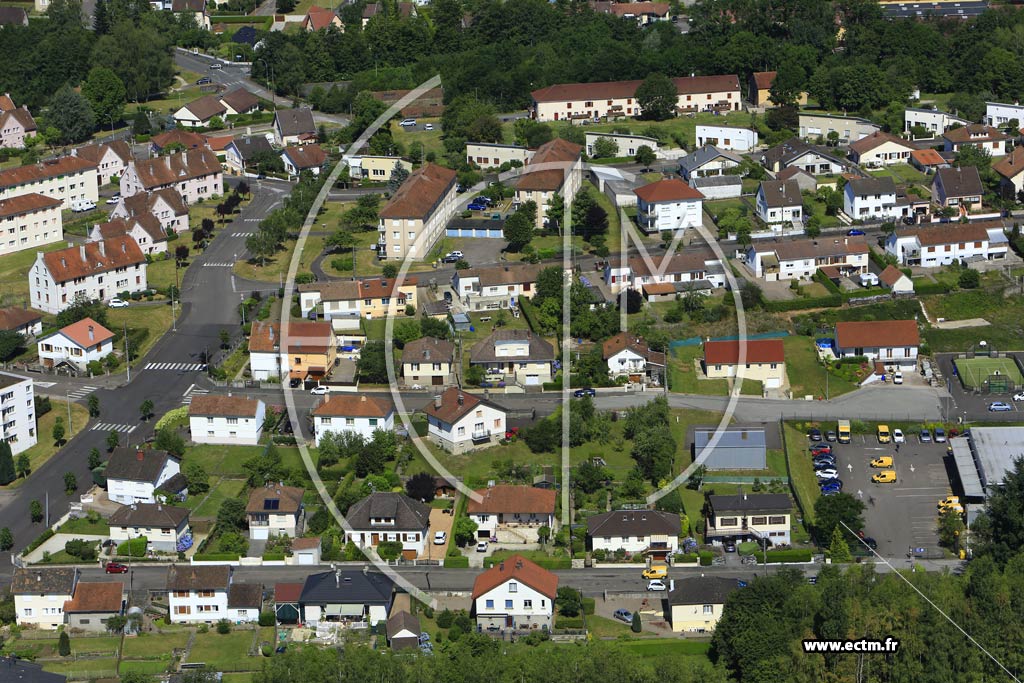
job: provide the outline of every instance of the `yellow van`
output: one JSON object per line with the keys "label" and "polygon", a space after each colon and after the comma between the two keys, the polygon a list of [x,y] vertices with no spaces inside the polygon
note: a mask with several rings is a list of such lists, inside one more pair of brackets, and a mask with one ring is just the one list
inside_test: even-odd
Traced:
{"label": "yellow van", "polygon": [[667,565],[654,565],[646,569],[642,573],[643,579],[663,579],[667,577]]}
{"label": "yellow van", "polygon": [[891,433],[888,426],[884,425],[879,425],[876,432],[877,436],[878,443],[889,443],[891,440]]}

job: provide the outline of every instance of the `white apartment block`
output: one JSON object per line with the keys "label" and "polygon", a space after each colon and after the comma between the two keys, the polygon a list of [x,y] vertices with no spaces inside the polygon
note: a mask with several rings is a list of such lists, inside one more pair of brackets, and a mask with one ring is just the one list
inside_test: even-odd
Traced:
{"label": "white apartment block", "polygon": [[7,442],[15,456],[37,444],[33,379],[23,378],[5,373],[0,373],[0,415],[2,415],[2,438]]}
{"label": "white apartment block", "polygon": [[758,135],[756,131],[746,128],[734,126],[696,125],[695,133],[696,139],[696,146],[712,145],[719,149],[742,152],[750,152],[758,145]]}
{"label": "white apartment block", "polygon": [[1012,120],[1018,121],[1018,128],[1024,127],[1024,106],[1015,101],[1013,104],[1006,103],[986,102],[986,112],[984,116],[983,122],[989,125],[999,127],[1003,126]]}
{"label": "white apartment block", "polygon": [[954,125],[969,125],[970,121],[940,110],[916,108],[906,108],[904,114],[904,132],[909,133],[913,127],[918,126],[922,127],[934,134],[941,134]]}
{"label": "white apartment block", "polygon": [[1005,259],[1009,251],[1008,241],[1000,222],[984,222],[980,223],[951,224],[939,227],[926,227],[911,231],[894,233],[886,239],[886,252],[896,257],[898,263],[902,265],[929,267],[941,267],[957,262],[987,261]]}
{"label": "white apartment block", "polygon": [[702,193],[681,180],[675,178],[657,181],[633,190],[637,197],[637,218],[641,229],[648,234],[666,231],[676,232],[702,225],[702,205],[704,197]]}
{"label": "white apartment block", "polygon": [[61,201],[64,208],[70,208],[73,202],[80,201],[98,202],[97,168],[95,163],[73,156],[66,156],[33,164],[0,171],[0,199],[7,199],[33,193],[40,194]]}
{"label": "white apartment block", "polygon": [[58,313],[74,303],[77,297],[82,296],[89,300],[109,301],[120,293],[147,290],[146,260],[138,244],[130,236],[120,236],[52,252],[39,254],[29,273],[30,305],[38,310],[50,313]]}
{"label": "white apartment block", "polygon": [[168,568],[167,589],[169,616],[173,623],[214,623],[228,616],[228,593],[231,582],[231,568],[227,566],[217,566],[173,565]]}
{"label": "white apartment block", "polygon": [[178,191],[185,203],[191,205],[223,193],[223,174],[222,167],[215,153],[208,149],[193,149],[169,155],[141,161],[130,161],[120,180],[120,191],[123,197],[130,197],[141,192],[151,192],[167,188],[173,188]]}
{"label": "white apartment block", "polygon": [[35,248],[63,240],[61,201],[38,193],[30,193],[8,199],[0,200],[0,256],[26,249]]}
{"label": "white apartment block", "polygon": [[410,175],[379,213],[379,226],[378,257],[382,259],[422,259],[426,257],[439,238],[443,235],[448,222],[457,214],[457,175],[455,171],[428,162]]}
{"label": "white apartment block", "polygon": [[599,139],[611,140],[616,146],[617,150],[613,157],[631,157],[636,155],[639,148],[645,146],[656,152],[660,150],[660,142],[655,138],[646,136],[621,133],[593,133],[587,132],[585,136],[585,148],[588,156],[594,156],[594,146]]}

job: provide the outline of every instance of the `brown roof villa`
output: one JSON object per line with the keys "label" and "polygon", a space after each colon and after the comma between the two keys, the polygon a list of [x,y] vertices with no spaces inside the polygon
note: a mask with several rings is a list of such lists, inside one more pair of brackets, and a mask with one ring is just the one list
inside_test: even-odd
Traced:
{"label": "brown roof villa", "polygon": [[388,399],[369,396],[362,394],[358,395],[328,394],[324,401],[312,411],[313,416],[324,417],[351,417],[384,418],[394,412],[394,404]]}
{"label": "brown roof villa", "polygon": [[213,95],[206,95],[187,104],[184,108],[201,121],[206,121],[217,116],[224,116],[227,112],[226,106],[218,98]]}
{"label": "brown roof villa", "polygon": [[500,407],[493,404],[472,394],[467,393],[456,387],[450,387],[427,404],[423,409],[427,415],[447,424],[453,424],[474,409],[477,405],[482,404],[503,411]]}
{"label": "brown roof villa", "polygon": [[0,330],[16,330],[22,327],[41,320],[43,315],[32,310],[14,307],[10,307],[0,309]]}
{"label": "brown roof villa", "polygon": [[164,230],[158,218],[150,212],[136,214],[130,218],[116,218],[97,225],[100,235],[105,239],[128,235],[136,224],[146,233],[154,243],[168,240],[168,235]]}
{"label": "brown roof villa", "polygon": [[305,489],[275,484],[268,484],[264,486],[253,489],[250,493],[246,509],[246,513],[262,513],[270,511],[277,513],[295,514],[302,506],[302,501]]}
{"label": "brown roof villa", "polygon": [[866,321],[840,322],[836,323],[836,340],[839,347],[844,349],[890,347],[918,347],[920,339],[918,327],[916,320],[889,320],[887,321]]}
{"label": "brown roof villa", "polygon": [[244,88],[239,87],[225,94],[220,98],[221,102],[236,112],[243,113],[259,106],[259,98],[254,94]]}

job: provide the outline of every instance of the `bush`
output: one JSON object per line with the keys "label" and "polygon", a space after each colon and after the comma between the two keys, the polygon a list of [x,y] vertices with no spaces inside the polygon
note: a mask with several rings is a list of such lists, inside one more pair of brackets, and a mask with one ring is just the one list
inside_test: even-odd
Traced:
{"label": "bush", "polygon": [[786,550],[769,550],[767,553],[767,563],[773,563],[796,562],[810,562],[812,558],[812,551],[809,549],[790,549]]}
{"label": "bush", "polygon": [[145,557],[148,544],[148,539],[144,536],[135,538],[123,542],[117,546],[117,553],[122,556],[139,557]]}
{"label": "bush", "polygon": [[265,610],[260,613],[258,620],[258,625],[261,627],[271,627],[276,625],[276,616],[274,612],[269,610]]}
{"label": "bush", "polygon": [[217,622],[216,629],[218,634],[225,635],[231,632],[231,622],[226,619],[222,619]]}
{"label": "bush", "polygon": [[67,554],[87,562],[90,562],[96,559],[97,555],[95,544],[93,541],[86,541],[79,539],[73,539],[66,542],[64,550]]}
{"label": "bush", "polygon": [[582,629],[584,625],[582,617],[569,618],[567,617],[558,616],[555,620],[554,628],[559,629]]}
{"label": "bush", "polygon": [[596,599],[592,598],[583,598],[584,615],[592,615],[595,613],[596,603]]}
{"label": "bush", "polygon": [[444,609],[443,611],[436,615],[436,623],[439,628],[450,628],[454,621],[455,615],[450,609]]}
{"label": "bush", "polygon": [[51,529],[47,529],[26,548],[25,552],[30,552],[37,548],[50,538],[54,536],[55,532]]}
{"label": "bush", "polygon": [[698,554],[700,566],[711,566],[714,556],[714,554],[710,551],[700,551]]}
{"label": "bush", "polygon": [[198,562],[220,562],[237,561],[240,556],[236,553],[225,553],[198,553],[193,556],[193,561]]}
{"label": "bush", "polygon": [[263,553],[262,558],[265,561],[283,561],[285,558],[285,554],[280,552],[266,552],[268,553]]}
{"label": "bush", "polygon": [[469,557],[461,556],[447,556],[444,560],[444,568],[469,568]]}

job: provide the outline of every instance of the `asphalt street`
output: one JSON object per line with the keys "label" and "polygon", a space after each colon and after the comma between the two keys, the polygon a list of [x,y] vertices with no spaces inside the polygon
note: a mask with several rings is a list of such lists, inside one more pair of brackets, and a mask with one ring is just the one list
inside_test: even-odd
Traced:
{"label": "asphalt street", "polygon": [[[76,400],[83,401],[92,393],[100,400],[101,415],[33,474],[25,485],[17,489],[0,492],[0,517],[14,534],[16,551],[20,551],[42,531],[43,525],[31,523],[28,512],[31,500],[45,501],[48,493],[50,519],[56,519],[66,511],[68,503],[91,485],[91,475],[87,468],[87,455],[94,446],[104,452],[108,430],[97,428],[101,425],[118,425],[122,432],[121,444],[139,444],[152,435],[152,422],[140,422],[139,406],[147,399],[153,401],[155,414],[160,415],[183,404],[196,386],[205,383],[205,375],[199,371],[134,369],[130,381],[123,374],[111,380],[59,380],[54,376],[52,386],[40,387],[40,393],[61,397],[68,393]],[[254,285],[232,276],[233,263],[245,256],[245,240],[249,232],[255,231],[258,221],[281,202],[287,194],[284,187],[254,187],[254,197],[231,224],[221,229],[205,252],[194,259],[181,284],[182,307],[176,331],[167,331],[137,367],[143,368],[150,363],[179,363],[199,367],[205,354],[218,349],[220,329],[236,329],[240,321],[238,311],[240,296]],[[74,472],[80,488],[70,497],[64,493],[63,477],[66,472]],[[0,558],[0,583],[11,566],[4,558]],[[32,375],[38,381],[48,383],[51,378]]]}

